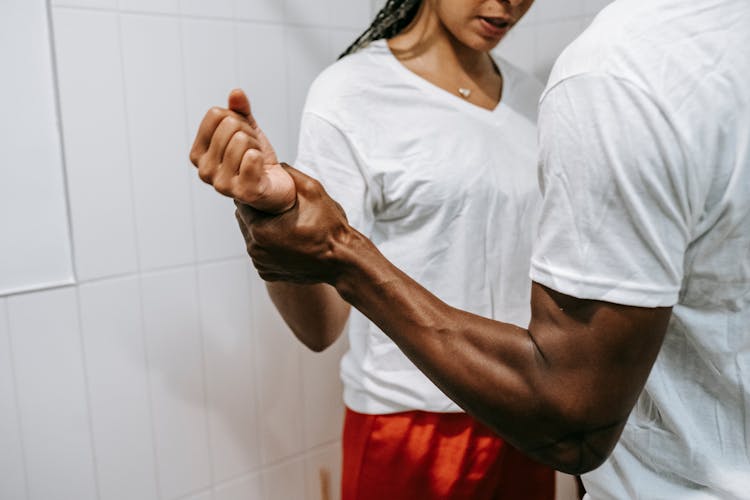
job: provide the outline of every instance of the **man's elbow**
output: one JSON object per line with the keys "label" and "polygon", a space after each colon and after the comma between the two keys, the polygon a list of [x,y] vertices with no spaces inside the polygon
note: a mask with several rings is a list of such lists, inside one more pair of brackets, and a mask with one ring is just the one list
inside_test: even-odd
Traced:
{"label": "man's elbow", "polygon": [[604,463],[611,452],[611,450],[602,453],[600,450],[594,450],[590,449],[583,439],[577,440],[578,439],[559,444],[561,445],[553,450],[537,450],[531,453],[532,456],[541,462],[546,464],[561,472],[572,475],[580,475],[593,471]]}
{"label": "man's elbow", "polygon": [[562,424],[556,434],[559,438],[547,444],[528,451],[530,456],[562,472],[573,475],[579,475],[590,472],[603,464],[607,459],[617,444],[624,425],[624,420],[611,424],[598,426],[589,424],[585,425],[571,423],[567,425]]}

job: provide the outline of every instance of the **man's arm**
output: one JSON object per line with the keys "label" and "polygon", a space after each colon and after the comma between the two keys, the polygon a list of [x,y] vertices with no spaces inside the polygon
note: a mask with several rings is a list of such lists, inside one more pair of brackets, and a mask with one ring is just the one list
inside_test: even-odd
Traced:
{"label": "man's arm", "polygon": [[428,377],[455,402],[484,422],[519,449],[542,462],[569,473],[580,474],[600,465],[615,445],[630,412],[646,380],[661,345],[671,310],[630,307],[573,298],[534,283],[532,294],[532,321],[528,329],[480,317],[448,306],[388,262],[369,240],[345,225],[345,220],[327,220],[329,239],[318,242],[316,251],[306,244],[311,260],[290,252],[287,244],[277,246],[275,232],[297,219],[296,210],[308,213],[308,204],[321,205],[318,183],[290,169],[297,185],[299,207],[273,220],[251,211],[241,212],[255,239],[250,249],[262,277],[267,280],[296,280],[304,268],[308,274],[329,275],[341,296],[377,324]]}
{"label": "man's arm", "polygon": [[[350,313],[351,306],[341,298],[336,289],[326,283],[306,284],[298,284],[278,282],[267,282],[266,286],[269,296],[285,322],[300,342],[314,352],[322,352],[335,342],[342,334]],[[248,245],[252,241],[246,227],[240,218],[238,209],[237,214],[240,230]]]}
{"label": "man's arm", "polygon": [[[583,473],[601,464],[615,445],[659,351],[671,313],[671,307],[680,287],[685,248],[690,234],[680,149],[661,110],[636,88],[596,74],[568,87],[556,86],[558,108],[547,105],[546,110],[559,122],[541,129],[554,137],[541,152],[547,166],[556,166],[545,174],[547,189],[535,271],[556,292],[537,283],[532,286],[532,322],[525,328],[486,319],[449,307],[389,263],[368,240],[349,225],[342,210],[317,181],[287,166],[298,192],[295,206],[280,215],[271,216],[241,204],[238,212],[249,234],[248,250],[263,280],[306,284],[328,282],[348,301],[375,322],[446,394],[526,453],[565,472]],[[623,304],[645,304],[649,307],[617,306],[618,299]],[[581,130],[574,125],[585,124],[589,129]]]}
{"label": "man's arm", "polygon": [[463,408],[487,424],[512,444],[538,460],[570,474],[582,474],[600,465],[613,449],[659,350],[670,314],[670,309],[644,309],[571,298],[534,283],[532,290],[532,321],[528,329],[487,319],[449,307],[373,253],[359,250],[348,272],[338,281],[337,287],[345,298],[377,324],[438,387]]}

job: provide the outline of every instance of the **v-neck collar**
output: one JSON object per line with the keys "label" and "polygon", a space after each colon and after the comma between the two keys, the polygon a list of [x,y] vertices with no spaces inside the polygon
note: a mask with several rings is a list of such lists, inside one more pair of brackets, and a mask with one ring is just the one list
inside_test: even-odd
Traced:
{"label": "v-neck collar", "polygon": [[507,108],[505,101],[505,97],[512,86],[512,82],[506,78],[506,72],[503,71],[502,62],[490,54],[492,60],[500,73],[503,80],[503,85],[501,98],[495,107],[491,110],[470,102],[460,96],[440,87],[412,71],[408,68],[394,55],[389,46],[386,39],[381,39],[371,43],[377,47],[384,51],[386,56],[394,67],[417,86],[422,89],[434,95],[441,100],[449,102],[455,106],[478,116],[486,118],[493,118],[505,112]]}

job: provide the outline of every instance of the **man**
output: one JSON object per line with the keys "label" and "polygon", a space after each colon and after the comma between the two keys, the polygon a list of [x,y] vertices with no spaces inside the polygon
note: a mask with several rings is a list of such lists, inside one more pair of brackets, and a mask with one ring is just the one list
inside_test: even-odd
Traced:
{"label": "man", "polygon": [[[445,393],[528,455],[570,473],[589,473],[583,479],[592,498],[750,498],[750,90],[750,3],[743,0],[618,0],[602,12],[591,26],[558,60],[540,105],[540,178],[545,203],[532,265],[532,319],[527,329],[490,320],[448,307],[388,262],[367,239],[348,226],[345,215],[317,182],[288,167],[298,193],[295,206],[272,217],[240,203],[238,212],[251,256],[262,278],[303,284],[325,282],[376,323]],[[246,103],[235,95],[230,106],[250,119],[236,128],[245,130],[247,147],[259,149],[231,165],[216,157],[216,144],[228,141],[226,122],[239,122],[232,111],[213,111],[202,124],[191,157],[205,179],[227,195],[272,212],[274,194],[262,180],[274,167],[270,147],[258,133]],[[244,182],[226,183],[227,175]]]}

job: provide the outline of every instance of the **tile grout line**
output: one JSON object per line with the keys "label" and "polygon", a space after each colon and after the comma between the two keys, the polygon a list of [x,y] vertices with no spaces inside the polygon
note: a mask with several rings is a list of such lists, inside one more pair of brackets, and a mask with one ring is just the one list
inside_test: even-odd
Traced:
{"label": "tile grout line", "polygon": [[135,277],[138,294],[139,318],[143,351],[144,368],[148,401],[149,428],[151,436],[151,449],[153,456],[153,469],[156,491],[158,498],[162,498],[163,488],[159,464],[158,439],[156,428],[155,407],[151,364],[151,360],[149,356],[148,341],[144,308],[145,304],[144,297],[144,288],[141,274]]}
{"label": "tile grout line", "polygon": [[73,284],[77,283],[79,278],[78,267],[76,260],[76,249],[73,226],[73,216],[71,199],[69,178],[67,170],[67,158],[64,139],[65,135],[62,114],[62,107],[58,65],[56,49],[56,42],[53,17],[53,7],[50,0],[46,0],[45,5],[47,17],[46,21],[49,35],[49,45],[53,88],[55,104],[55,109],[57,121],[57,132],[59,143],[59,150],[61,162],[65,200],[66,214],[67,218],[66,222],[69,241],[70,261],[72,272]]}
{"label": "tile grout line", "polygon": [[21,411],[19,390],[16,372],[16,360],[12,338],[10,315],[10,308],[7,299],[3,299],[3,307],[5,314],[5,319],[10,361],[11,380],[19,433],[19,438],[21,449],[21,457],[24,475],[24,491],[26,500],[30,499],[30,484],[28,461],[26,450],[22,416]]}
{"label": "tile grout line", "polygon": [[133,273],[128,273],[125,278],[134,276],[136,280],[138,293],[139,317],[141,329],[141,333],[148,398],[149,422],[152,442],[151,447],[153,453],[155,486],[157,495],[162,498],[162,488],[157,441],[153,388],[148,351],[142,280],[143,274],[141,250],[139,241],[135,195],[135,177],[132,152],[132,140],[131,127],[132,123],[130,117],[126,77],[126,69],[124,53],[124,41],[122,21],[122,16],[116,11],[117,32],[123,101],[125,127],[128,155],[127,159],[129,172],[132,219],[136,253],[136,261],[137,271]]}
{"label": "tile grout line", "polygon": [[118,59],[120,70],[120,83],[122,87],[122,96],[123,116],[125,128],[125,139],[127,146],[127,158],[130,202],[131,214],[131,221],[135,248],[136,268],[136,273],[140,274],[142,270],[142,249],[140,243],[140,235],[138,234],[137,211],[135,196],[135,184],[136,186],[132,148],[133,142],[131,130],[131,121],[128,104],[129,104],[126,78],[126,68],[124,56],[123,44],[124,40],[121,19],[121,15],[115,11],[115,19],[117,27]]}
{"label": "tile grout line", "polygon": [[213,14],[195,14],[180,12],[153,11],[130,9],[120,9],[108,7],[78,6],[74,5],[58,5],[54,8],[68,10],[82,10],[104,12],[118,12],[125,15],[135,15],[159,17],[168,17],[202,21],[211,21],[234,22],[246,24],[255,24],[282,27],[313,28],[339,31],[358,30],[363,29],[367,26],[344,24],[332,24],[306,23],[285,20],[239,18]]}
{"label": "tile grout line", "polygon": [[280,468],[298,461],[303,461],[335,445],[340,445],[342,439],[338,438],[314,447],[301,453],[246,471],[226,479],[210,486],[199,488],[179,496],[174,500],[189,500],[200,494],[207,493],[215,493],[216,489],[238,482],[256,475],[261,482],[264,471]]}
{"label": "tile grout line", "polygon": [[93,476],[94,485],[97,499],[102,499],[99,477],[99,463],[96,448],[94,425],[94,421],[91,391],[91,379],[89,374],[88,359],[86,352],[84,336],[84,328],[80,287],[74,286],[74,295],[76,302],[76,310],[78,333],[79,348],[81,357],[81,369],[83,373],[83,381],[87,414],[87,420],[89,429],[90,449],[92,454]]}

